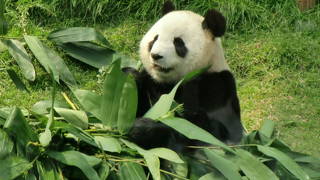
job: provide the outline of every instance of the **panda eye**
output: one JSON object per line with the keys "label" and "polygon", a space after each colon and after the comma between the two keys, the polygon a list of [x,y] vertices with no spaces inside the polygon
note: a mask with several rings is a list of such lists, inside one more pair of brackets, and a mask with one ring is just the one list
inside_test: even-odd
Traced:
{"label": "panda eye", "polygon": [[157,41],[158,37],[158,36],[157,34],[151,42],[149,42],[148,49],[149,53],[150,52],[152,48],[154,43]]}
{"label": "panda eye", "polygon": [[173,42],[176,50],[176,54],[177,52],[178,56],[183,57],[185,57],[188,51],[187,47],[185,45],[184,41],[179,37],[175,37]]}
{"label": "panda eye", "polygon": [[174,40],[174,45],[177,46],[184,46],[184,41],[179,37],[175,37]]}

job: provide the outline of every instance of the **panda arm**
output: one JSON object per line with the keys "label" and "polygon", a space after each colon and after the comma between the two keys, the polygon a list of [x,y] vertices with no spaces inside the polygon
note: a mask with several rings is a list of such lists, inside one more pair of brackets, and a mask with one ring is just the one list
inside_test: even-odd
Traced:
{"label": "panda arm", "polygon": [[[144,148],[148,149],[157,147],[162,146],[167,146],[171,137],[174,132],[174,130],[162,123],[149,118],[144,118],[143,116],[151,107],[155,100],[159,98],[156,96],[160,96],[162,92],[158,88],[158,87],[146,71],[140,72],[132,68],[123,68],[122,71],[128,74],[132,74],[136,81],[138,92],[138,104],[137,117],[128,135],[129,139],[133,142]],[[153,93],[157,92],[157,94]]]}
{"label": "panda arm", "polygon": [[230,71],[224,71],[204,74],[201,78],[199,85],[199,106],[202,111],[204,111],[209,121],[209,125],[207,122],[202,122],[204,126],[208,126],[204,129],[211,131],[215,136],[221,140],[230,142],[234,143],[238,143],[241,139],[243,134],[243,129],[240,118],[240,107],[238,97],[237,98],[236,86],[234,78]]}

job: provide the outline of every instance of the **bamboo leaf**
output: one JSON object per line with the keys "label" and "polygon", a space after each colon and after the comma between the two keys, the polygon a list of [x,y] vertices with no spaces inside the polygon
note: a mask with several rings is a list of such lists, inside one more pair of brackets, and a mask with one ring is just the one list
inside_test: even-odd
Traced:
{"label": "bamboo leaf", "polygon": [[[44,101],[40,101],[36,103],[31,107],[31,111],[42,115],[47,114],[50,112],[50,109],[52,105],[52,101],[50,100],[42,100]],[[68,104],[67,104],[63,101],[61,101],[55,100],[54,105],[55,108],[69,108]]]}
{"label": "bamboo leaf", "polygon": [[133,179],[134,180],[146,180],[147,178],[141,165],[131,162],[126,162],[122,164],[120,168],[120,179],[123,180]]}
{"label": "bamboo leaf", "polygon": [[121,146],[118,140],[112,137],[95,136],[94,135],[94,139],[96,143],[96,144],[100,146],[101,144],[102,149],[109,152],[115,152],[120,153],[121,151]]}
{"label": "bamboo leaf", "polygon": [[222,176],[220,176],[220,177],[213,173],[208,173],[204,175],[199,178],[198,180],[226,180],[226,178]]}
{"label": "bamboo leaf", "polygon": [[24,38],[30,49],[43,67],[44,67],[47,72],[50,73],[52,72],[54,78],[58,83],[60,79],[66,83],[67,85],[72,86],[76,85],[76,81],[68,68],[61,57],[54,51],[52,50],[40,41],[37,37],[24,35]]}
{"label": "bamboo leaf", "polygon": [[152,154],[147,152],[148,153],[144,153],[143,156],[146,161],[146,163],[150,172],[151,173],[154,180],[159,180],[161,179],[160,172],[160,161],[158,157]]}
{"label": "bamboo leaf", "polygon": [[110,171],[110,169],[106,161],[104,160],[103,160],[98,171],[99,176],[101,180],[106,180],[108,178]]}
{"label": "bamboo leaf", "polygon": [[87,129],[88,127],[88,118],[85,112],[83,111],[74,110],[63,108],[54,108],[57,113],[61,116],[68,122],[78,127],[83,129]]}
{"label": "bamboo leaf", "polygon": [[266,137],[271,138],[273,133],[275,124],[274,123],[272,120],[266,120],[263,124],[260,130],[258,131],[261,133],[266,136]]}
{"label": "bamboo leaf", "polygon": [[6,180],[13,179],[14,179],[19,176],[26,172],[30,169],[32,168],[32,164],[25,159],[18,157],[10,156],[6,158],[1,160],[0,161],[0,179]]}
{"label": "bamboo leaf", "polygon": [[124,85],[123,85],[121,94],[119,107],[118,114],[117,126],[119,131],[124,134],[129,131],[135,121],[138,103],[138,94],[135,80],[133,78],[131,75],[126,75],[126,79]]}
{"label": "bamboo leaf", "polygon": [[[8,30],[8,24],[4,16],[3,17],[1,13],[0,16],[0,35],[4,35],[7,34]],[[0,2],[3,4],[5,3]]]}
{"label": "bamboo leaf", "polygon": [[144,116],[144,117],[152,119],[157,119],[165,115],[170,109],[174,100],[174,96],[175,96],[177,90],[181,84],[182,83],[184,83],[188,81],[202,73],[209,68],[207,67],[201,69],[197,70],[196,70],[185,75],[183,79],[178,82],[174,87],[169,94],[163,94],[159,99],[147,112]]}
{"label": "bamboo leaf", "polygon": [[185,178],[188,176],[189,172],[189,167],[188,169],[189,164],[186,162],[184,163],[171,163],[172,168],[173,172],[178,175]]}
{"label": "bamboo leaf", "polygon": [[91,113],[97,118],[100,120],[104,119],[103,118],[103,116],[101,112],[102,102],[101,100],[102,98],[103,97],[93,92],[87,90],[83,90],[77,89],[76,90],[72,90],[73,93],[79,101],[85,110]]}
{"label": "bamboo leaf", "polygon": [[5,2],[4,0],[0,0],[0,5],[1,3],[0,10],[0,35],[4,35],[7,34],[8,30],[8,25],[6,21],[4,16],[5,10]]}
{"label": "bamboo leaf", "polygon": [[37,136],[28,124],[22,113],[20,109],[15,107],[10,114],[4,125],[4,129],[7,131],[10,136],[15,137],[16,141],[24,147],[26,147],[29,142],[34,142],[38,141]]}
{"label": "bamboo leaf", "polygon": [[104,38],[104,36],[93,28],[85,27],[71,27],[73,28],[68,28],[54,31],[49,34],[48,39],[54,41],[58,43],[76,42],[83,41],[97,41],[109,47],[110,47],[110,43]]}
{"label": "bamboo leaf", "polygon": [[36,164],[37,170],[39,174],[39,179],[42,180],[48,179],[53,180],[59,180],[59,175],[55,164],[50,160],[46,159],[46,161],[36,161]]}
{"label": "bamboo leaf", "polygon": [[121,61],[117,61],[110,67],[110,73],[106,77],[104,84],[104,91],[102,101],[101,111],[103,114],[103,118],[102,120],[103,124],[113,127],[118,127],[121,133],[125,133],[131,127],[134,122],[137,108],[137,92],[135,82],[131,76],[127,75],[121,71],[120,66]]}
{"label": "bamboo leaf", "polygon": [[144,116],[144,117],[153,119],[157,119],[165,115],[170,109],[174,100],[174,97],[176,92],[178,88],[182,82],[182,81],[183,80],[179,81],[171,91],[169,94],[165,94],[161,96],[157,102],[152,106]]}
{"label": "bamboo leaf", "polygon": [[223,174],[227,179],[232,180],[241,180],[241,176],[239,172],[239,167],[232,162],[222,157],[215,152],[211,150],[206,149],[205,152],[211,164]]}
{"label": "bamboo leaf", "polygon": [[236,163],[244,173],[249,179],[269,180],[278,180],[279,178],[267,167],[262,163],[255,157],[250,153],[247,151],[240,149],[236,149],[236,154],[238,155],[234,158],[236,158]]}
{"label": "bamboo leaf", "polygon": [[16,88],[22,91],[26,91],[29,92],[29,91],[26,87],[25,85],[19,77],[14,70],[10,69],[8,69],[7,72],[10,78],[13,82],[15,84]]}
{"label": "bamboo leaf", "polygon": [[160,180],[160,162],[158,157],[152,153],[148,151],[141,148],[135,144],[126,140],[122,139],[120,140],[127,146],[132,149],[137,150],[139,154],[143,156],[145,160],[149,170],[151,172],[153,179],[158,180]]}
{"label": "bamboo leaf", "polygon": [[0,130],[0,159],[2,159],[7,156],[12,152],[13,148],[13,143],[9,137],[6,132],[1,129]]}
{"label": "bamboo leaf", "polygon": [[100,179],[97,173],[94,169],[93,167],[101,162],[101,160],[92,156],[89,156],[84,154],[77,151],[66,151],[62,152],[50,151],[46,153],[48,154],[48,156],[64,164],[77,167],[86,175],[88,179],[95,180],[100,180]]}
{"label": "bamboo leaf", "polygon": [[163,159],[177,163],[184,163],[184,161],[179,157],[177,153],[169,149],[165,148],[155,148],[148,150],[148,151],[154,155],[155,155]]}
{"label": "bamboo leaf", "polygon": [[59,44],[59,45],[67,54],[76,59],[79,60],[84,63],[96,68],[101,68],[104,66],[111,64],[115,51],[112,50],[104,47],[102,47],[94,43],[90,42],[73,42],[75,43],[71,43]]}
{"label": "bamboo leaf", "polygon": [[3,41],[6,45],[8,48],[10,54],[12,55],[19,66],[24,77],[30,81],[34,81],[35,79],[35,70],[33,64],[31,63],[31,59],[28,54],[21,42],[16,40],[8,40],[4,41],[3,39]]}
{"label": "bamboo leaf", "polygon": [[171,127],[177,131],[190,139],[203,141],[213,145],[215,145],[224,149],[230,152],[235,152],[231,148],[227,146],[222,142],[217,139],[212,135],[206,131],[200,128],[188,121],[180,118],[178,118],[172,117],[174,118],[169,118],[163,119],[159,122],[161,122]]}
{"label": "bamboo leaf", "polygon": [[83,130],[79,128],[73,126],[69,124],[65,124],[67,125],[61,129],[63,129],[67,131],[75,136],[81,140],[93,146],[98,147],[100,147],[95,143],[94,139],[95,138]]}
{"label": "bamboo leaf", "polygon": [[274,158],[277,160],[287,169],[300,180],[306,180],[310,179],[310,178],[307,173],[305,173],[301,167],[292,159],[285,154],[279,150],[271,147],[261,146],[259,145],[257,146],[259,151],[266,155]]}

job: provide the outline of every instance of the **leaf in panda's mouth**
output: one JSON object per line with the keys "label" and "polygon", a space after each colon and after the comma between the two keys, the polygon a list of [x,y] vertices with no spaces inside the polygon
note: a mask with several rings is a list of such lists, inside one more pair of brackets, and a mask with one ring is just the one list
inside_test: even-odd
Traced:
{"label": "leaf in panda's mouth", "polygon": [[167,73],[173,70],[175,68],[166,68],[161,66],[157,64],[153,64],[153,68],[157,70],[158,71],[162,72]]}

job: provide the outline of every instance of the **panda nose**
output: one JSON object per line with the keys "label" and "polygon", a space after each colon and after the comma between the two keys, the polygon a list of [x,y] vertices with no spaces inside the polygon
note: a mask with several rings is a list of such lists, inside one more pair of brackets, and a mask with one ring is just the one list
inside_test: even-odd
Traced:
{"label": "panda nose", "polygon": [[164,57],[158,54],[151,53],[151,57],[156,61],[162,58]]}

